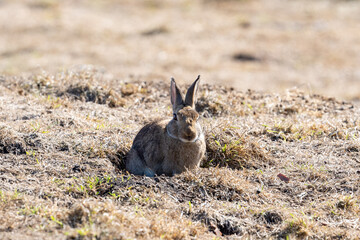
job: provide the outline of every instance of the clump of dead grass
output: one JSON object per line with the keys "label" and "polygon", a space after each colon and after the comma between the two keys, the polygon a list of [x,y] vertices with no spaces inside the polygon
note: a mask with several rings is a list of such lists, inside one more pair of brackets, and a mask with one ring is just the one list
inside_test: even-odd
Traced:
{"label": "clump of dead grass", "polygon": [[236,128],[224,125],[219,125],[212,128],[211,132],[207,133],[206,143],[207,147],[207,160],[202,163],[203,167],[217,166],[222,167],[228,167],[234,169],[258,169],[273,163],[272,160],[268,155],[265,149],[259,146],[257,142],[247,137],[240,135]]}
{"label": "clump of dead grass", "polygon": [[[118,95],[115,91],[106,89],[100,86],[93,86],[89,84],[85,84],[77,83],[79,84],[71,85],[66,89],[65,94],[75,99],[76,100],[78,100],[86,102],[92,102],[100,104],[107,104],[111,107],[123,107],[126,103],[126,101]],[[62,92],[57,94],[61,96]]]}
{"label": "clump of dead grass", "polygon": [[206,113],[211,115],[212,116],[218,116],[224,113],[226,113],[226,104],[225,104],[221,101],[219,99],[215,100],[214,99],[210,99],[207,97],[202,96],[202,97],[199,98],[196,105],[196,110],[201,113],[207,112]]}
{"label": "clump of dead grass", "polygon": [[345,196],[340,196],[338,200],[333,204],[330,204],[331,207],[332,205],[333,210],[338,210],[350,212],[356,213],[355,214],[360,212],[360,206],[358,202],[359,200],[358,198],[350,195],[343,195]]}
{"label": "clump of dead grass", "polygon": [[291,220],[288,221],[286,226],[284,230],[278,235],[282,238],[285,238],[294,237],[302,239],[308,237],[312,235],[309,228],[311,227],[307,221],[303,218],[301,217],[297,217],[293,215]]}
{"label": "clump of dead grass", "polygon": [[[213,86],[205,84],[201,89],[201,93],[198,99],[196,106],[196,110],[204,116],[208,118],[211,117],[229,116],[230,115],[240,117],[238,116],[243,116],[254,115],[258,112],[262,112],[264,109],[264,103],[257,98],[252,96],[253,92],[249,91],[245,93],[237,92],[232,88],[224,87],[213,88]],[[252,101],[252,97],[257,101]]]}
{"label": "clump of dead grass", "polygon": [[336,203],[336,207],[343,210],[349,210],[347,211],[356,210],[354,211],[359,210],[357,207],[356,201],[357,200],[350,196],[346,196],[348,197],[344,197]]}

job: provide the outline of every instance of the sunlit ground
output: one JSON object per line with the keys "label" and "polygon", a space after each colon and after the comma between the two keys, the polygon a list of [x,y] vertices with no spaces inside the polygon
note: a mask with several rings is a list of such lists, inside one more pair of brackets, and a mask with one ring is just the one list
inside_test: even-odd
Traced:
{"label": "sunlit ground", "polygon": [[180,0],[176,1],[145,0],[141,1],[102,1],[2,0],[0,4],[0,73],[8,75],[29,75],[43,71],[52,72],[86,64],[93,65],[120,80],[126,80],[132,77],[155,81],[166,80],[173,76],[180,82],[190,83],[198,74],[202,75],[204,82],[221,84],[235,87],[240,90],[254,89],[269,92],[277,92],[296,87],[310,93],[318,93],[348,100],[360,99],[360,72],[359,68],[360,56],[360,1],[255,1],[250,0],[226,1],[205,0],[201,1]]}

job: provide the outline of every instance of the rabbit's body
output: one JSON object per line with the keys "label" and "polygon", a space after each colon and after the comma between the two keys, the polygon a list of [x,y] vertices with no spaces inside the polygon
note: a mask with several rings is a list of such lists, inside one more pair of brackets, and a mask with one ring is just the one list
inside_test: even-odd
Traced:
{"label": "rabbit's body", "polygon": [[204,135],[201,127],[198,121],[199,115],[194,109],[196,93],[199,77],[189,89],[186,95],[185,101],[183,100],[180,92],[172,78],[171,85],[171,101],[173,105],[174,118],[171,120],[165,120],[153,122],[148,124],[141,129],[134,140],[133,145],[128,154],[126,161],[126,169],[131,173],[138,175],[154,176],[163,174],[172,176],[174,174],[181,173],[187,169],[191,169],[199,166],[201,160],[205,153],[206,147]]}
{"label": "rabbit's body", "polygon": [[180,140],[170,136],[167,129],[168,123],[171,124],[168,120],[163,120],[158,122],[153,122],[143,127],[135,138],[132,148],[128,154],[128,161],[126,166],[127,170],[133,174],[151,176],[164,174],[171,176],[175,174],[180,173],[188,169],[198,167],[201,159],[204,155],[206,147],[204,136],[202,132],[194,142],[183,142]]}

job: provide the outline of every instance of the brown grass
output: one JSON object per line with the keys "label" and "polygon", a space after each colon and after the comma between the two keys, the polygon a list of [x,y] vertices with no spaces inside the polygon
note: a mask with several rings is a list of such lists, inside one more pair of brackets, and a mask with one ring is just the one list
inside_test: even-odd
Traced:
{"label": "brown grass", "polygon": [[[0,239],[305,239],[360,239],[360,183],[360,111],[358,101],[360,97],[359,72],[359,1],[309,1],[253,0],[249,1],[181,0],[96,1],[2,0],[0,7]],[[197,106],[206,135],[207,151],[200,168],[172,177],[159,176],[150,178],[128,174],[124,169],[124,160],[136,134],[143,125],[153,119],[172,117],[169,95],[169,80],[172,75],[184,89],[199,73],[202,79]]]}
{"label": "brown grass", "polygon": [[[67,71],[51,74],[34,75],[28,78],[16,77],[3,77],[1,85],[1,124],[0,133],[1,159],[0,226],[2,238],[66,238],[70,239],[87,238],[111,239],[120,238],[152,239],[156,238],[175,239],[239,237],[250,238],[327,238],[356,239],[359,235],[359,153],[359,108],[353,104],[297,91],[290,91],[283,95],[265,94],[254,91],[240,92],[230,89],[204,84],[200,90],[202,104],[199,110],[203,127],[206,132],[207,152],[200,169],[184,173],[171,178],[162,176],[151,178],[130,175],[123,170],[123,161],[136,133],[144,123],[153,118],[172,116],[169,104],[168,83],[135,81],[115,83],[112,78],[102,78],[96,68],[77,72]],[[108,100],[90,101],[86,97],[91,88],[96,97],[109,92],[127,103],[116,107],[109,106]],[[70,94],[67,90],[79,83],[83,86]],[[279,172],[290,179],[287,183],[278,177]],[[70,81],[74,76],[87,76],[78,81]],[[38,79],[54,79],[48,84]],[[216,110],[210,106],[218,99]],[[292,106],[296,111],[287,110]]]}

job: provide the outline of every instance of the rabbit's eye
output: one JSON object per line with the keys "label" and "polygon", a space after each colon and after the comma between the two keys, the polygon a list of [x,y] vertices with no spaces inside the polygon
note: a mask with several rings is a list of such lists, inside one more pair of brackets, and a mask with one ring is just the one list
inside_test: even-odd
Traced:
{"label": "rabbit's eye", "polygon": [[175,112],[173,115],[173,120],[177,121],[177,114]]}

